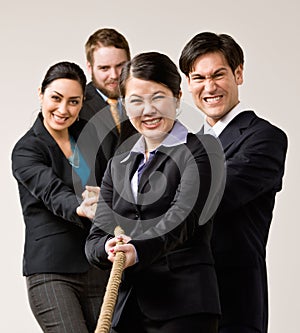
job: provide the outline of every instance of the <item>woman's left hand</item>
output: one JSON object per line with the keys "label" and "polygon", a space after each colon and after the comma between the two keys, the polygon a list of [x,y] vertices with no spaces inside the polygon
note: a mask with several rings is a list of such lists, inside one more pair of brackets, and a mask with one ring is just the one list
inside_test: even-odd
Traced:
{"label": "woman's left hand", "polygon": [[[105,245],[105,249],[108,255],[108,260],[112,262],[113,263],[115,259],[116,255],[116,253],[120,251],[125,253],[126,261],[125,259],[125,264],[124,268],[126,268],[134,265],[137,261],[137,255],[136,250],[133,244],[128,243],[131,239],[131,238],[125,235],[122,235],[115,237],[108,240]],[[118,244],[121,240],[124,244]]]}

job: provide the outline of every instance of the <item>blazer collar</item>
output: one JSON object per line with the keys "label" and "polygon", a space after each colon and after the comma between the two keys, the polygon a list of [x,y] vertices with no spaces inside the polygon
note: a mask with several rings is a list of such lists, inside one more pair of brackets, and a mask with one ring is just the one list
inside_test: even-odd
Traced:
{"label": "blazer collar", "polygon": [[145,187],[149,181],[150,174],[154,172],[155,170],[159,170],[160,166],[164,163],[165,160],[172,156],[172,151],[177,149],[178,147],[179,146],[170,147],[166,147],[162,146],[156,151],[155,155],[152,160],[150,165],[143,171],[139,184],[139,192],[142,193]]}
{"label": "blazer collar", "polygon": [[252,111],[245,111],[236,116],[227,126],[222,132],[219,137],[220,140],[222,144],[224,151],[226,151],[232,143],[233,143],[238,139],[245,129],[249,127],[250,124],[256,116],[254,112]]}
{"label": "blazer collar", "polygon": [[[156,152],[151,163],[144,171],[140,180],[139,187],[139,192],[142,193],[144,187],[149,181],[149,176],[153,171],[158,169],[161,164],[170,156],[171,150],[176,149],[177,145],[176,147],[160,147]],[[130,189],[130,196],[134,197],[131,190],[131,180],[134,174],[137,170],[144,156],[142,153],[132,152],[129,157],[128,157],[121,162],[126,168],[125,175],[125,182],[124,189]],[[126,195],[129,195],[128,190]],[[138,200],[139,203],[139,197]]]}
{"label": "blazer collar", "polygon": [[43,123],[43,117],[41,112],[39,112],[38,116],[33,126],[33,130],[36,136],[42,137],[44,141],[45,141],[50,145],[56,145],[56,143],[52,136],[50,134],[46,129]]}

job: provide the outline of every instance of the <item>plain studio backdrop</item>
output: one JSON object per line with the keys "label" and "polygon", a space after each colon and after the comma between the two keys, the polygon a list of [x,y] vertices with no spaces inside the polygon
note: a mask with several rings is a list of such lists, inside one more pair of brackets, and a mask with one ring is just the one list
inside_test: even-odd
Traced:
{"label": "plain studio backdrop", "polygon": [[[300,8],[298,0],[279,1],[261,0],[194,1],[154,0],[146,2],[135,0],[105,2],[88,0],[79,2],[68,0],[30,1],[2,1],[0,10],[1,66],[1,139],[1,238],[0,243],[1,267],[0,302],[1,310],[0,331],[7,333],[21,332],[32,333],[41,332],[30,310],[26,293],[25,279],[22,275],[22,256],[24,241],[24,227],[16,182],[11,175],[11,150],[18,139],[29,129],[39,110],[38,88],[49,66],[59,61],[66,60],[76,62],[86,71],[84,45],[88,37],[99,28],[106,27],[114,28],[124,34],[131,47],[132,55],[142,52],[155,50],[167,54],[178,64],[179,55],[186,42],[198,32],[208,31],[231,34],[243,48],[245,55],[245,80],[240,89],[241,100],[255,110],[258,115],[267,119],[284,130],[290,138],[283,187],[277,198],[269,237],[267,257],[270,313],[269,318],[269,333],[299,333],[300,268],[299,259],[300,228],[297,210],[299,178],[299,120],[300,60]],[[181,118],[194,132],[201,128],[203,117],[193,106],[183,77],[183,111]]]}

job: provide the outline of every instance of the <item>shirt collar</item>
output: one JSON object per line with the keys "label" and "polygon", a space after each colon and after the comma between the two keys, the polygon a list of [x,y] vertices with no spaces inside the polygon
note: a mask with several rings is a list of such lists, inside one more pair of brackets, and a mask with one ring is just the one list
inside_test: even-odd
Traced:
{"label": "shirt collar", "polygon": [[[98,93],[103,99],[107,104],[108,97],[97,88],[96,89],[96,90]],[[118,108],[120,111],[121,100],[120,98],[116,98],[118,101]]]}
{"label": "shirt collar", "polygon": [[108,98],[108,97],[97,88],[96,89],[97,93],[103,98],[106,103]]}
{"label": "shirt collar", "polygon": [[[182,144],[186,143],[187,141],[188,130],[187,129],[180,121],[176,120],[172,129],[168,134],[161,144],[153,151],[149,153],[151,153],[156,152],[159,148],[163,146],[168,147],[173,147]],[[134,154],[144,154],[145,152],[145,141],[143,136],[141,136],[133,147],[129,153],[121,162],[121,163],[125,162]]]}
{"label": "shirt collar", "polygon": [[211,133],[211,129],[212,129],[216,137],[218,137],[226,127],[236,116],[245,111],[249,111],[251,109],[239,102],[234,108],[223,117],[219,120],[217,122],[214,126],[210,126],[207,121],[207,116],[205,116],[204,127],[204,134],[206,134]]}

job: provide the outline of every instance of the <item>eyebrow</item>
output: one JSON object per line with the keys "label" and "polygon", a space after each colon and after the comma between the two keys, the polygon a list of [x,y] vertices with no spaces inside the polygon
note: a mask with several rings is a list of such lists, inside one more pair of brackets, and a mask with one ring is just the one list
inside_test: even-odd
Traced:
{"label": "eyebrow", "polygon": [[[64,97],[62,94],[57,91],[54,90],[52,91],[61,97]],[[70,99],[79,99],[82,97],[80,96],[74,96],[70,97]]]}
{"label": "eyebrow", "polygon": [[100,64],[96,66],[98,69],[105,68],[118,67],[123,65],[128,61],[123,61],[113,66],[104,64],[102,64],[104,65]]}
{"label": "eyebrow", "polygon": [[[226,67],[223,67],[219,68],[210,75],[209,76],[218,74],[219,72],[223,71],[227,71],[227,68]],[[207,77],[198,73],[191,73],[190,76],[193,77],[199,77],[204,78]]]}
{"label": "eyebrow", "polygon": [[166,94],[166,92],[159,90],[157,91],[153,92],[155,93],[147,94],[140,94],[142,95],[137,94],[133,94],[128,97],[142,97],[144,95],[149,95],[153,96],[159,94]]}

